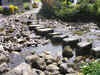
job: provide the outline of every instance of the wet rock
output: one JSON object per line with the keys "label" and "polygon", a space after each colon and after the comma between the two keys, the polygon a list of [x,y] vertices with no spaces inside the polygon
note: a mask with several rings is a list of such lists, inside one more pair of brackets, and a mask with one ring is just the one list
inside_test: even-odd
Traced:
{"label": "wet rock", "polygon": [[94,56],[99,57],[100,57],[100,47],[98,46],[99,47],[92,48],[91,54]]}
{"label": "wet rock", "polygon": [[31,65],[29,65],[25,63],[22,63],[10,71],[3,75],[34,75],[32,74],[32,70],[30,66]]}
{"label": "wet rock", "polygon": [[72,50],[71,46],[64,46],[63,52],[62,53],[63,57],[68,57],[68,58],[73,56]]}
{"label": "wet rock", "polygon": [[78,51],[75,53],[78,55],[84,55],[89,54],[92,47],[92,42],[88,42],[85,41],[78,43]]}

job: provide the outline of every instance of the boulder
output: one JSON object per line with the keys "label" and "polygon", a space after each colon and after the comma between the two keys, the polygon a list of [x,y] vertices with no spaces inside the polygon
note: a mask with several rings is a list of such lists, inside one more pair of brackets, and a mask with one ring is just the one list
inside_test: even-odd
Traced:
{"label": "boulder", "polygon": [[32,74],[32,70],[30,66],[31,65],[29,65],[25,63],[22,63],[16,67],[5,74],[3,75],[34,75]]}
{"label": "boulder", "polygon": [[46,69],[47,71],[52,72],[60,70],[59,69],[59,67],[58,66],[54,64],[51,64],[47,66]]}
{"label": "boulder", "polygon": [[72,50],[71,46],[66,45],[68,46],[64,46],[64,48],[62,52],[63,57],[68,57],[69,58],[73,56]]}
{"label": "boulder", "polygon": [[39,58],[39,56],[35,55],[30,55],[32,56],[27,56],[26,58],[26,62],[30,64],[33,68],[41,69],[42,70],[46,68],[46,64],[44,58]]}

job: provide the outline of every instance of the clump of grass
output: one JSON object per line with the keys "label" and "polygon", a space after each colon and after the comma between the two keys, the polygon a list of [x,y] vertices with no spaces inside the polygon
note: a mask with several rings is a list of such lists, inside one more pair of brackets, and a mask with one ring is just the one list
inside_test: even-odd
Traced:
{"label": "clump of grass", "polygon": [[82,31],[72,31],[73,33],[79,35],[80,36],[84,34],[86,32]]}

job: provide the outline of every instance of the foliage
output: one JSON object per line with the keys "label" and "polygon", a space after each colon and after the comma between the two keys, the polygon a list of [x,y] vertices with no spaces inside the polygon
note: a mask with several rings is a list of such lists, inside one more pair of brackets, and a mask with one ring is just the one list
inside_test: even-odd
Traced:
{"label": "foliage", "polygon": [[30,4],[31,3],[27,2],[23,4],[24,9],[29,10],[30,8],[30,6],[29,8]]}
{"label": "foliage", "polygon": [[1,5],[0,7],[0,13],[4,12],[3,11],[3,7]]}
{"label": "foliage", "polygon": [[100,61],[93,61],[95,62],[87,63],[82,64],[81,69],[83,74],[84,73],[86,75],[100,75]]}
{"label": "foliage", "polygon": [[[100,15],[100,0],[96,0],[93,2],[92,0],[92,2],[89,0],[78,0],[78,4],[74,5],[69,1],[68,3],[66,0],[56,0],[56,2],[52,7],[47,10],[52,11],[52,13],[50,15],[56,16],[54,17],[57,18],[58,20],[58,18],[62,20],[75,19],[75,21],[77,16],[77,19],[84,18],[85,20],[89,20],[86,18],[89,18],[89,16],[91,20],[91,18],[94,19],[92,18],[96,19],[94,18],[99,19]],[[49,17],[50,19],[50,16]]]}
{"label": "foliage", "polygon": [[0,13],[7,15],[14,14],[19,8],[18,7],[13,5],[8,5],[10,6],[0,6]]}

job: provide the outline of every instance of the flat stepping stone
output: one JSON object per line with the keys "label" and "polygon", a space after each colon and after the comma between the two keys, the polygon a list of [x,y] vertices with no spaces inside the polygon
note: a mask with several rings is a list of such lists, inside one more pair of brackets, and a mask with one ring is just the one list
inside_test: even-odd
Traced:
{"label": "flat stepping stone", "polygon": [[81,48],[87,47],[93,44],[92,43],[92,42],[83,41],[83,42],[78,43],[78,46]]}
{"label": "flat stepping stone", "polygon": [[29,25],[29,29],[32,30],[37,28],[35,27],[41,27],[41,25]]}
{"label": "flat stepping stone", "polygon": [[93,48],[92,49],[91,54],[97,57],[100,57],[100,46]]}
{"label": "flat stepping stone", "polygon": [[60,35],[55,35],[52,37],[52,41],[53,40],[61,42],[63,39],[68,37],[68,35],[64,34]]}
{"label": "flat stepping stone", "polygon": [[43,29],[37,29],[37,33],[41,35],[47,35],[49,33],[53,33],[55,31],[51,28],[45,28]]}
{"label": "flat stepping stone", "polygon": [[50,33],[48,34],[50,38],[51,37],[55,35],[61,35],[61,33],[59,32],[53,32],[55,33]]}
{"label": "flat stepping stone", "polygon": [[78,48],[76,54],[79,55],[85,55],[89,54],[92,47],[92,42],[84,41],[82,42],[80,42],[76,45],[78,45]]}
{"label": "flat stepping stone", "polygon": [[63,45],[69,45],[73,47],[75,47],[80,40],[80,37],[76,37],[72,36],[74,37],[64,38],[63,41]]}

